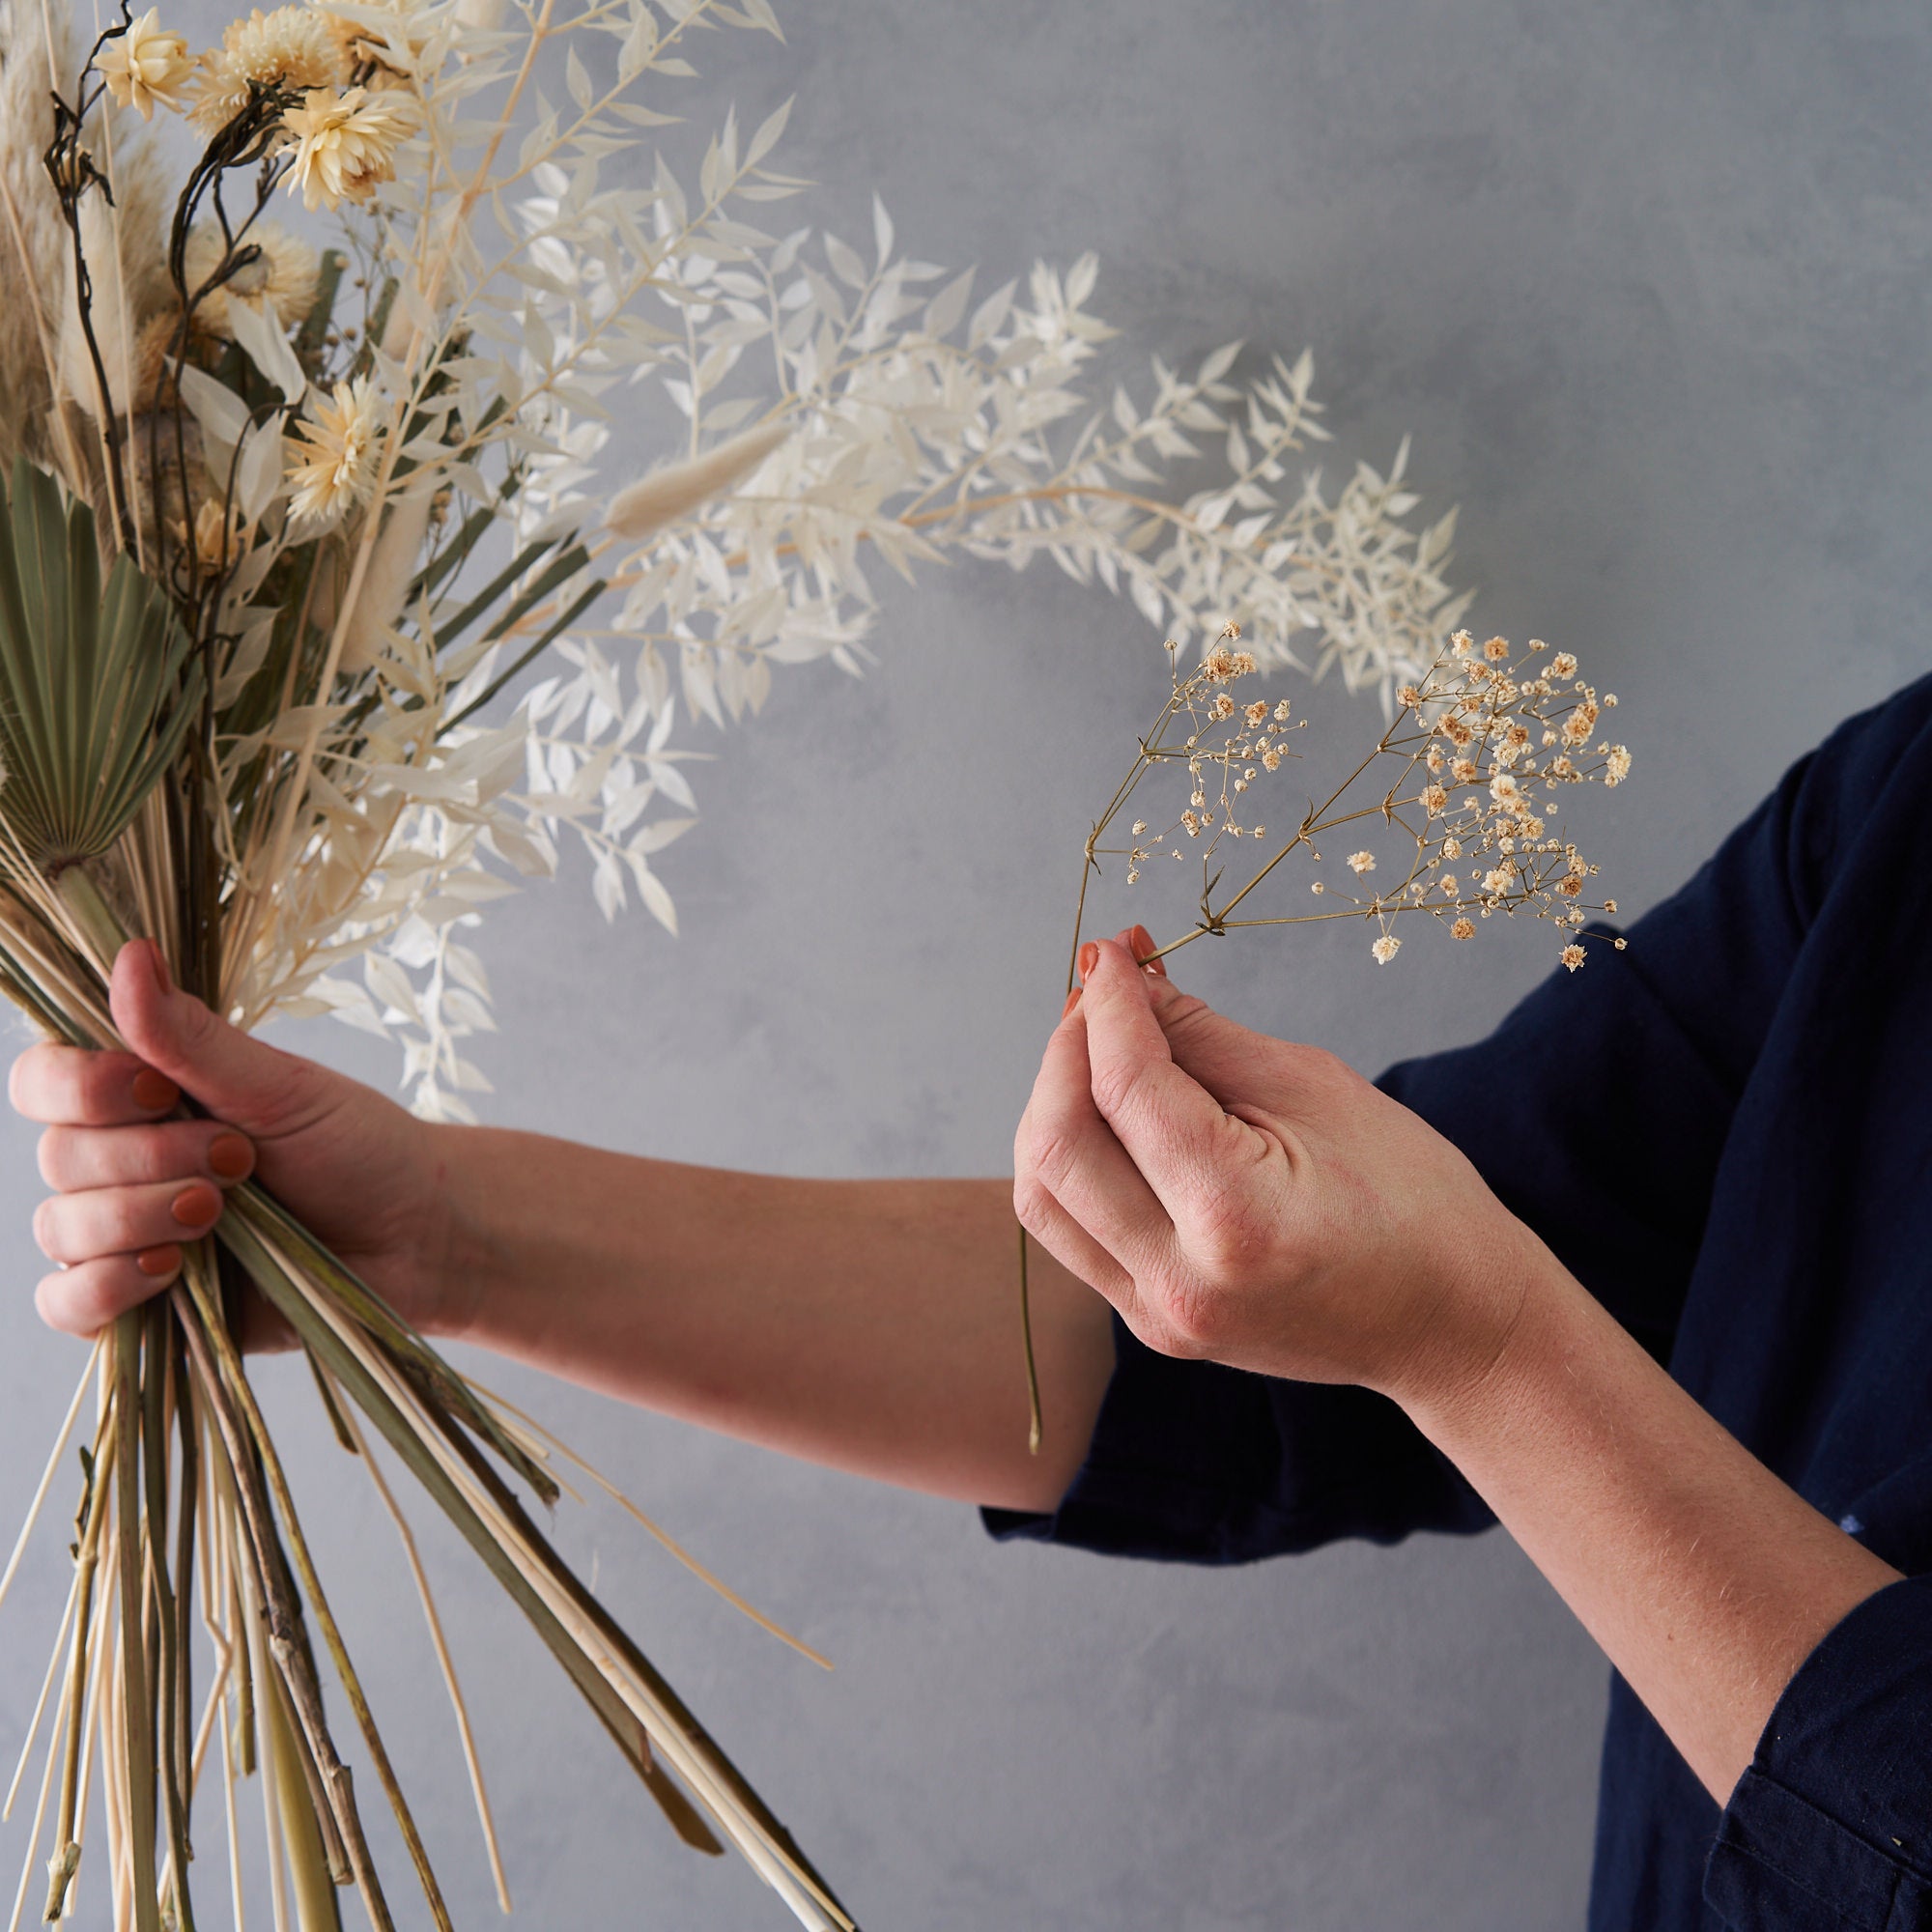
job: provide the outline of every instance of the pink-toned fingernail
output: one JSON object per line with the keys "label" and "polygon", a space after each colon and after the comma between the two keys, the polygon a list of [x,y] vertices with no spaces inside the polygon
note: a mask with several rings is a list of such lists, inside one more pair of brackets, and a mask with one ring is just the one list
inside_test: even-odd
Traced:
{"label": "pink-toned fingernail", "polygon": [[172,1217],[183,1227],[201,1228],[214,1220],[220,1211],[221,1198],[216,1190],[205,1183],[194,1183],[177,1196],[171,1205]]}
{"label": "pink-toned fingernail", "polygon": [[218,1135],[210,1143],[207,1156],[210,1167],[218,1178],[227,1180],[240,1180],[253,1169],[255,1154],[251,1142],[239,1133],[228,1131]]}
{"label": "pink-toned fingernail", "polygon": [[136,1258],[136,1265],[143,1274],[157,1280],[167,1277],[178,1271],[182,1264],[183,1255],[180,1246],[169,1244],[143,1251]]}
{"label": "pink-toned fingernail", "polygon": [[149,946],[152,970],[158,989],[163,996],[171,996],[174,991],[174,985],[163,951],[159,944],[151,940]]}
{"label": "pink-toned fingernail", "polygon": [[1063,1007],[1062,1019],[1064,1020],[1074,1009],[1081,997],[1081,989],[1077,987],[1067,993]]}
{"label": "pink-toned fingernail", "polygon": [[1077,955],[1078,972],[1083,980],[1091,975],[1097,963],[1099,955],[1098,943],[1090,941],[1082,945]]}
{"label": "pink-toned fingernail", "polygon": [[147,1111],[161,1112],[172,1108],[181,1096],[178,1085],[155,1068],[143,1067],[132,1077],[131,1094],[136,1106]]}

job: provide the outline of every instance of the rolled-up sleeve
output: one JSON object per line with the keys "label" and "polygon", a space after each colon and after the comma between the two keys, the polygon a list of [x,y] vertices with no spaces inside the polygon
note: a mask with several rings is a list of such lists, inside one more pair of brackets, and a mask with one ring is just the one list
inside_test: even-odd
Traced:
{"label": "rolled-up sleeve", "polygon": [[1830,1633],[1796,1673],[1772,1714],[1751,1765],[1732,1794],[1705,1871],[1706,1904],[1736,1932],[1932,1932],[1932,1576],[1918,1576],[1889,1586],[1861,1603]]}
{"label": "rolled-up sleeve", "polygon": [[1114,1555],[1211,1564],[1237,1563],[1306,1550],[1347,1536],[1388,1544],[1419,1528],[1468,1532],[1494,1520],[1468,1484],[1387,1399],[1361,1388],[1283,1381],[1210,1363],[1167,1358],[1148,1349],[1115,1317],[1116,1366],[1083,1466],[1054,1513],[1038,1515],[989,1509],[981,1515],[994,1536],[1056,1542]]}

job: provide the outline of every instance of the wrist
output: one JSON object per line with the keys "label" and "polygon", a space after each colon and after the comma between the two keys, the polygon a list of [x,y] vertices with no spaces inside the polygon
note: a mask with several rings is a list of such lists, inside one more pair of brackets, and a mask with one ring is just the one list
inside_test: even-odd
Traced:
{"label": "wrist", "polygon": [[1429,1312],[1419,1323],[1407,1349],[1377,1386],[1431,1435],[1453,1416],[1474,1414],[1522,1373],[1523,1358],[1541,1316],[1577,1285],[1547,1246],[1515,1217],[1501,1213],[1501,1224],[1432,1278]]}
{"label": "wrist", "polygon": [[441,1340],[469,1341],[479,1327],[487,1293],[485,1261],[491,1246],[483,1219],[483,1191],[475,1184],[473,1152],[478,1129],[454,1123],[418,1122],[429,1204],[420,1264],[422,1277],[430,1287],[420,1322],[424,1332]]}

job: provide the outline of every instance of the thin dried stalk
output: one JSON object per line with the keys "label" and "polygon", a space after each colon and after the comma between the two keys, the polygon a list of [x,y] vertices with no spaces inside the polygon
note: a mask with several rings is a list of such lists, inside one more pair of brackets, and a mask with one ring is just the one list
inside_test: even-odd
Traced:
{"label": "thin dried stalk", "polygon": [[338,1418],[349,1446],[359,1458],[402,1543],[457,1726],[479,1823],[500,1908],[507,1915],[514,1911],[489,1802],[483,1770],[462,1689],[412,1530],[366,1443],[349,1404],[335,1399],[326,1369],[316,1362],[316,1373],[331,1399],[331,1413]]}

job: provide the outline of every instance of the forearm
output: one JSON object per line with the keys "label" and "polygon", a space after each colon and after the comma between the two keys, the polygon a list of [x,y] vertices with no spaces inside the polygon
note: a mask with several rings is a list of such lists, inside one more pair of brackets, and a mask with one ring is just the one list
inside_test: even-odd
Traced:
{"label": "forearm", "polygon": [[1847,1612],[1899,1575],[1805,1503],[1690,1398],[1553,1259],[1538,1249],[1519,1316],[1502,1350],[1481,1376],[1400,1399],[1426,1435],[1454,1461],[1593,1635],[1720,1804],[1747,1766],[1775,1703],[1809,1652]]}
{"label": "forearm", "polygon": [[1046,1428],[1039,1455],[1030,1455],[1010,1184],[1005,1180],[800,1181],[640,1159],[521,1133],[440,1128],[440,1172],[452,1211],[451,1264],[455,1333],[573,1380],[783,1451],[877,1478],[974,1501],[1045,1510],[1057,1501],[1080,1463],[1113,1362],[1107,1306],[1037,1247],[1030,1258],[1033,1322]]}

